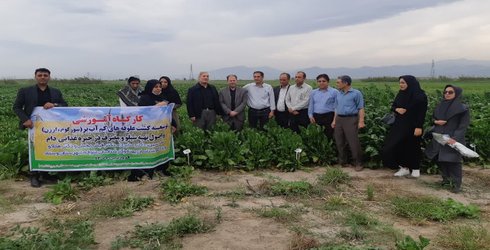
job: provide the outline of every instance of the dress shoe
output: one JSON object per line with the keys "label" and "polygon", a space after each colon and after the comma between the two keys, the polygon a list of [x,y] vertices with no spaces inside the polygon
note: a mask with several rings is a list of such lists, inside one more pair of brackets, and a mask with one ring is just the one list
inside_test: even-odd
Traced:
{"label": "dress shoe", "polygon": [[41,187],[41,181],[40,183],[39,177],[35,176],[31,176],[30,179],[30,183],[31,187],[33,187],[37,188]]}

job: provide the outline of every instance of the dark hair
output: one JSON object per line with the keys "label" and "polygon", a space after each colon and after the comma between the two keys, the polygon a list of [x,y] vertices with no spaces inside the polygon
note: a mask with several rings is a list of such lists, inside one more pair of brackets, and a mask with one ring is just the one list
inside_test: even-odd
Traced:
{"label": "dark hair", "polygon": [[302,73],[303,74],[303,78],[306,79],[306,73],[303,71],[299,71],[296,73]]}
{"label": "dark hair", "polygon": [[237,75],[233,74],[230,74],[226,76],[226,80],[229,80],[230,77],[235,77],[235,79],[237,79],[238,81],[238,79]]}
{"label": "dark hair", "polygon": [[328,83],[330,80],[329,76],[326,74],[321,74],[317,76],[316,79],[316,80],[320,80],[318,79],[323,78],[327,80]]}
{"label": "dark hair", "polygon": [[133,81],[136,81],[141,82],[139,78],[134,76],[130,76],[128,79],[127,83],[129,84]]}
{"label": "dark hair", "polygon": [[49,69],[45,68],[39,68],[35,70],[35,75],[39,72],[46,73],[50,74],[51,73]]}
{"label": "dark hair", "polygon": [[255,71],[254,70],[253,75],[258,74],[262,75],[260,76],[263,77],[264,77],[264,73],[261,71]]}
{"label": "dark hair", "polygon": [[282,73],[278,76],[285,75],[286,75],[286,76],[289,81],[291,77],[289,73],[284,72]]}
{"label": "dark hair", "polygon": [[339,79],[344,83],[348,83],[346,84],[351,85],[352,81],[351,77],[347,75],[341,75],[343,76],[339,76],[338,79]]}

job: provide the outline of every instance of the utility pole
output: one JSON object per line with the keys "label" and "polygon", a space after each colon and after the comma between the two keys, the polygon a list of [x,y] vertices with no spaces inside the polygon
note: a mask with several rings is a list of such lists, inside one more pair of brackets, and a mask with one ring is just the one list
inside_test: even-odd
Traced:
{"label": "utility pole", "polygon": [[191,63],[190,66],[189,80],[193,81],[194,79],[193,71],[193,67]]}
{"label": "utility pole", "polygon": [[436,61],[432,60],[431,70],[430,72],[430,76],[433,80],[435,77],[435,62]]}

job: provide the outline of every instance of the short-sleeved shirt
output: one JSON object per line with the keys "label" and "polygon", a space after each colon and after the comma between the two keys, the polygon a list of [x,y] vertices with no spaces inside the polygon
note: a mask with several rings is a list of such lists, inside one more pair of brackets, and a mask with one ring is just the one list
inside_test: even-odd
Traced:
{"label": "short-sleeved shirt", "polygon": [[359,110],[363,108],[364,108],[364,102],[362,93],[360,91],[356,89],[350,88],[349,90],[345,92],[343,91],[339,91],[339,92],[336,99],[335,108],[336,106],[335,111],[337,115],[353,115],[358,114]]}

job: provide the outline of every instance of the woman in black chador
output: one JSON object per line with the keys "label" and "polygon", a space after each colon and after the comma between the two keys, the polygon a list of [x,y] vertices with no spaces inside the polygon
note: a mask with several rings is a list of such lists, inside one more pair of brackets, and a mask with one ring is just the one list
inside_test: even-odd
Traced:
{"label": "woman in black chador", "polygon": [[[148,81],[143,92],[141,94],[138,104],[138,106],[164,106],[168,104],[168,101],[163,98],[162,91],[162,87],[160,81],[153,79]],[[128,178],[128,181],[137,181],[145,175],[147,175],[152,178],[155,170],[160,171],[164,174],[168,175],[167,169],[168,167],[168,163],[160,165],[153,169],[135,169],[131,170],[131,174]],[[172,119],[172,133],[175,129],[175,123]]]}
{"label": "woman in black chador", "polygon": [[[468,107],[461,102],[462,89],[458,87],[450,85],[446,85],[443,94],[443,98],[440,103],[436,106],[433,114],[434,132],[442,134],[447,134],[450,138],[448,142],[450,144],[457,142],[465,144],[465,134],[470,122],[470,116]],[[427,157],[435,161],[441,171],[442,179],[441,185],[453,184],[453,192],[457,193],[461,191],[462,177],[462,157],[456,150],[447,145],[441,145],[433,139],[424,152]]]}
{"label": "woman in black chador", "polygon": [[181,107],[182,105],[182,101],[179,94],[175,88],[173,86],[171,81],[169,77],[165,76],[161,76],[163,77],[160,77],[159,81],[162,87],[162,97],[170,103],[174,103],[174,106],[172,114],[173,121],[175,121],[177,131],[178,130],[180,129],[180,120],[177,111],[177,109]]}
{"label": "woman in black chador", "polygon": [[414,177],[420,177],[420,162],[422,157],[421,146],[421,138],[423,125],[427,109],[427,97],[424,91],[420,88],[420,84],[414,76],[409,75],[399,76],[399,81],[400,89],[392,105],[391,109],[395,114],[395,121],[392,125],[385,139],[382,154],[383,162],[384,166],[394,169],[401,167],[394,175],[397,176],[405,176],[410,174]]}

